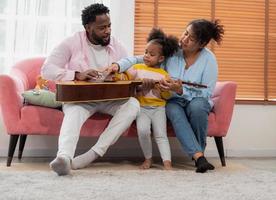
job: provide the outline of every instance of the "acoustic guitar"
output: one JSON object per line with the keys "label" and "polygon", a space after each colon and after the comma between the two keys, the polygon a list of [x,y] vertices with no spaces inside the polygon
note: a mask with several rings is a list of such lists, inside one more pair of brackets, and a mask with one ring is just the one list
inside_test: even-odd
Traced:
{"label": "acoustic guitar", "polygon": [[119,100],[126,99],[130,97],[135,96],[136,90],[136,86],[140,85],[142,81],[126,81],[104,82],[98,82],[76,81],[71,81],[67,82],[56,82],[56,100],[60,102],[83,102],[100,101],[115,100]]}
{"label": "acoustic guitar", "polygon": [[[75,102],[92,102],[112,100],[118,100],[127,99],[136,95],[136,87],[142,84],[142,81],[138,80],[134,80],[130,81],[119,81],[97,82],[78,81],[60,82],[56,82],[56,100],[60,102],[72,103]],[[202,88],[206,88],[207,86],[199,84],[182,81],[182,83],[195,87]]]}

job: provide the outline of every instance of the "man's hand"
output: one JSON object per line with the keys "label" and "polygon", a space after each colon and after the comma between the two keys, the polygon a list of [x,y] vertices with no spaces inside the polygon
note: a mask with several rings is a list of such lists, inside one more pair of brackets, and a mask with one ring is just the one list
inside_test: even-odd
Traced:
{"label": "man's hand", "polygon": [[100,78],[100,75],[98,71],[91,69],[89,70],[87,70],[83,72],[75,72],[75,80],[83,81],[86,80],[96,79]]}
{"label": "man's hand", "polygon": [[160,86],[161,90],[165,91],[166,90],[175,92],[180,95],[184,94],[183,93],[182,81],[180,80],[175,80],[168,78],[170,79],[163,79],[159,81]]}

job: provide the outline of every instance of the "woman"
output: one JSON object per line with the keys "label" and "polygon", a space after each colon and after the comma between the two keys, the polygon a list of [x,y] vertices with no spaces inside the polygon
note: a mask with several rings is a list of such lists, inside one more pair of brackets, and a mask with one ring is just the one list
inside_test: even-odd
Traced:
{"label": "woman", "polygon": [[[219,24],[219,20],[211,21],[203,19],[192,20],[187,26],[186,29],[182,35],[180,41],[180,49],[171,57],[166,60],[162,65],[164,69],[168,72],[171,78],[169,79],[160,81],[160,86],[162,90],[168,90],[173,92],[172,98],[167,102],[166,109],[167,116],[171,122],[177,137],[186,153],[195,160],[196,166],[196,172],[204,173],[209,170],[213,170],[214,166],[208,162],[204,156],[204,151],[206,146],[206,142],[208,123],[208,115],[213,105],[211,98],[217,79],[218,71],[217,62],[215,56],[206,46],[212,39],[218,43],[222,40],[224,32],[223,26]],[[121,59],[117,64],[110,67],[109,71],[114,71],[118,70],[121,72],[125,70],[132,65],[143,61],[139,57]],[[185,81],[203,84],[207,86],[207,88],[197,88],[186,85],[183,85],[181,81]],[[147,82],[149,83],[143,87],[152,87],[152,82]]]}

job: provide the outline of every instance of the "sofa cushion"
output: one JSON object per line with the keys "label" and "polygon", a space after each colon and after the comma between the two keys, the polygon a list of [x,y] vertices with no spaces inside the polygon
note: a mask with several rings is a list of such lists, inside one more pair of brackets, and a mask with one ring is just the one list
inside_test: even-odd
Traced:
{"label": "sofa cushion", "polygon": [[[21,117],[19,130],[16,131],[19,132],[24,133],[28,130],[28,134],[39,135],[59,135],[60,129],[64,115],[62,111],[58,109],[54,109],[46,107],[28,105],[22,107],[20,115]],[[111,118],[112,117],[106,114],[96,113],[85,122],[81,130],[81,136],[99,136],[104,130],[107,126]]]}

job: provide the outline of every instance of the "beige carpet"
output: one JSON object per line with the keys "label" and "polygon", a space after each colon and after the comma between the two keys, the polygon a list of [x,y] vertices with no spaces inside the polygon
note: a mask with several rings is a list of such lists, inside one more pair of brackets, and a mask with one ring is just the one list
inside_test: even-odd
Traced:
{"label": "beige carpet", "polygon": [[253,168],[238,162],[228,162],[227,168],[223,168],[216,162],[216,170],[205,174],[199,174],[195,173],[192,163],[176,164],[174,171],[164,171],[160,165],[155,165],[152,169],[144,171],[138,169],[137,163],[127,162],[114,163],[104,162],[99,162],[84,170],[72,171],[71,176],[59,177],[48,169],[48,163],[14,163],[12,167],[8,168],[1,162],[0,171],[0,200],[74,200],[90,200],[94,199],[105,200],[126,200],[130,199],[147,200],[156,199],[165,200],[169,199],[176,200],[217,200],[276,200],[276,171],[274,167],[270,168],[257,167]]}

